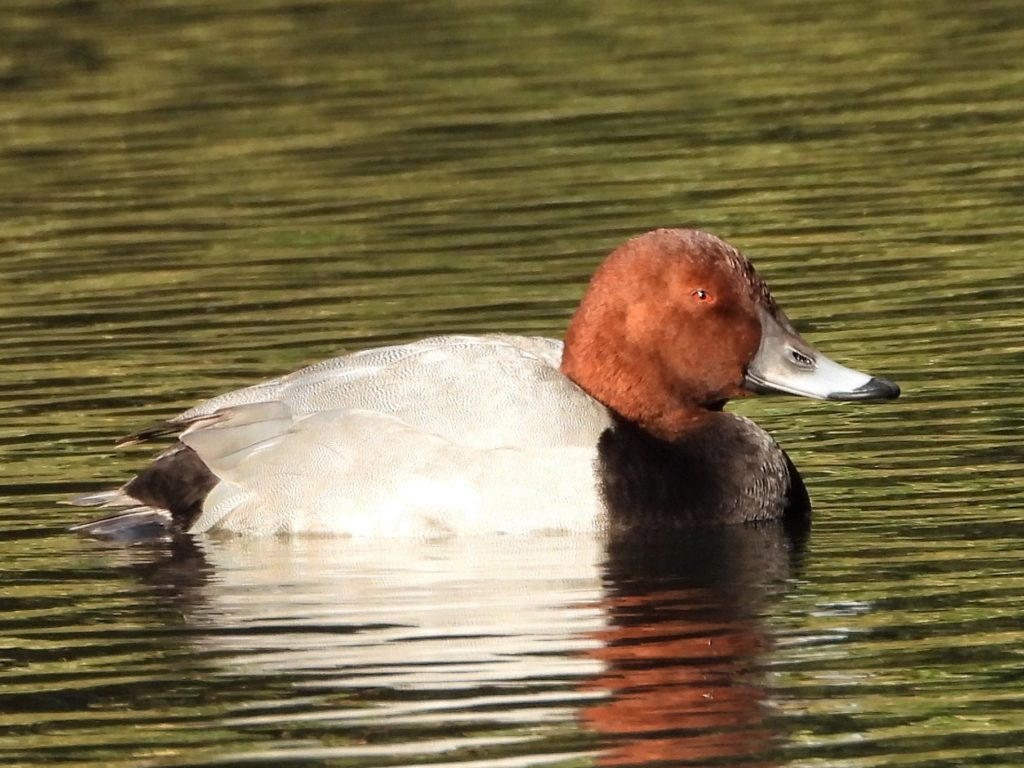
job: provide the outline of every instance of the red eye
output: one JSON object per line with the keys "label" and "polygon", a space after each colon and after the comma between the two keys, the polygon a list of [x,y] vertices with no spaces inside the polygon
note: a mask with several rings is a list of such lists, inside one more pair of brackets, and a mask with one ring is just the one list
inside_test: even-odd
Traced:
{"label": "red eye", "polygon": [[691,294],[691,296],[696,303],[711,303],[714,301],[714,297],[710,293],[703,289],[695,289]]}

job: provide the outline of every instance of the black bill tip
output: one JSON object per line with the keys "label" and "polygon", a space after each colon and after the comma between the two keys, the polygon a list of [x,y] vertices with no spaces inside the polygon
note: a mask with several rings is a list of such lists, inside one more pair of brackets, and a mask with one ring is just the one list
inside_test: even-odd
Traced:
{"label": "black bill tip", "polygon": [[882,378],[873,377],[852,391],[830,393],[827,398],[831,400],[854,401],[884,401],[893,400],[899,397],[901,393],[900,387],[895,382]]}

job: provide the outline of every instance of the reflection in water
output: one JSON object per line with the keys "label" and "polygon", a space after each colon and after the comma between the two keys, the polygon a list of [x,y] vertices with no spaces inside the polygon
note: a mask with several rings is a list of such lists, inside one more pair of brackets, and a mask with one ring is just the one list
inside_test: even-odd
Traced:
{"label": "reflection in water", "polygon": [[[180,540],[164,551],[160,566],[138,562],[132,568],[145,568],[150,585],[161,571],[168,577],[159,587],[174,594],[189,627],[188,640],[221,679],[246,677],[247,702],[226,714],[224,726],[238,730],[250,747],[241,757],[274,761],[445,753],[454,759],[469,750],[482,759],[539,752],[568,758],[591,753],[592,746],[573,724],[580,704],[605,694],[585,690],[584,682],[600,672],[600,662],[586,655],[605,620],[599,608],[601,543],[589,538],[493,538],[434,541],[364,541],[339,538]],[[181,563],[199,556],[204,575],[193,581],[182,577]],[[282,685],[291,692],[282,699]]]}
{"label": "reflection in water", "polygon": [[[764,691],[757,660],[768,643],[759,615],[778,584],[787,577],[795,545],[779,527],[693,533],[667,540],[602,543],[585,537],[484,538],[413,542],[379,542],[338,539],[183,539],[151,549],[133,549],[133,569],[139,579],[178,603],[197,653],[212,660],[219,676],[247,676],[250,701],[226,714],[224,726],[243,733],[254,747],[240,757],[282,760],[444,753],[456,756],[470,750],[482,760],[542,753],[554,759],[588,756],[606,764],[762,759],[772,745],[772,734],[763,722]],[[304,702],[300,722],[279,696],[284,679]]]}
{"label": "reflection in water", "polygon": [[608,690],[611,697],[583,708],[581,718],[586,726],[610,739],[600,762],[607,765],[735,761],[745,757],[764,757],[772,746],[772,734],[765,724],[763,706],[767,696],[760,677],[759,658],[770,644],[761,617],[766,601],[789,572],[790,564],[802,545],[802,532],[788,532],[777,525],[693,532],[668,540],[620,543],[611,546],[605,567],[607,587],[602,603],[608,625],[596,634],[601,644],[589,653],[604,663],[604,670],[588,686]]}

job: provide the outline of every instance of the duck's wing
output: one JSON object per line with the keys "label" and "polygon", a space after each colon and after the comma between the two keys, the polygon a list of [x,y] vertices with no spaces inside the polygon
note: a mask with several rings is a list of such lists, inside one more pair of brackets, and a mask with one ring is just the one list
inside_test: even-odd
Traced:
{"label": "duck's wing", "polygon": [[[578,516],[581,488],[592,494],[597,441],[610,422],[608,411],[558,371],[561,343],[546,339],[508,336],[462,337],[448,336],[331,359],[281,378],[214,398],[170,421],[165,429],[180,432],[179,442],[118,491],[81,496],[72,503],[170,511],[176,529],[199,531],[220,528],[258,532],[293,530],[364,533],[367,525],[376,530],[428,529],[427,516],[441,514],[439,526],[460,527],[450,516],[462,514],[461,524],[500,530],[509,524],[480,510],[550,498],[575,498]],[[548,516],[556,528],[572,522],[572,504],[556,502]]]}
{"label": "duck's wing", "polygon": [[457,533],[592,529],[603,524],[595,480],[596,445],[481,449],[458,444],[408,424],[394,416],[366,410],[332,410],[266,423],[272,435],[253,441],[253,405],[230,408],[225,418],[189,429],[181,438],[218,479],[187,528],[194,534],[214,530],[260,535],[279,533],[327,533],[357,536],[430,536]]}
{"label": "duck's wing", "polygon": [[326,360],[285,376],[214,397],[163,424],[141,431],[127,440],[136,440],[176,433],[226,408],[263,402],[283,402],[296,417],[334,410],[362,410],[392,415],[415,428],[437,434],[459,444],[480,447],[527,445],[541,446],[591,440],[594,425],[607,423],[607,411],[558,371],[562,350],[561,342],[539,337],[489,335],[433,337],[409,344],[384,347]]}

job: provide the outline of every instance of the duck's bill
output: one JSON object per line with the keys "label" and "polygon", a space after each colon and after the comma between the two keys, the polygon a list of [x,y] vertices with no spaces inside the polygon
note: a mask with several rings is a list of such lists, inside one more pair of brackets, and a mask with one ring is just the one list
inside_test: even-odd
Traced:
{"label": "duck's bill", "polygon": [[762,336],[759,349],[748,367],[744,384],[745,388],[759,394],[782,393],[820,399],[846,401],[872,401],[896,399],[901,391],[894,382],[845,367],[824,356],[792,330],[786,328],[765,311],[762,315]]}

